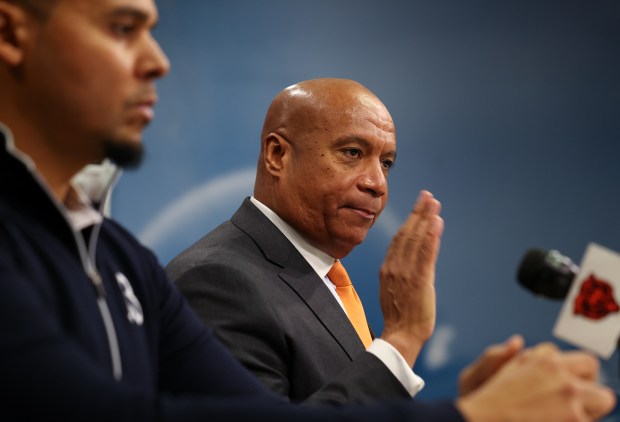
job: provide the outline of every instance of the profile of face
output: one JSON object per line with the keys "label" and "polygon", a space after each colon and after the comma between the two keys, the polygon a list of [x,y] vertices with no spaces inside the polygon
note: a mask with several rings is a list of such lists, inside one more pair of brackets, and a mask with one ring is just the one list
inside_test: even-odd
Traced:
{"label": "profile of face", "polygon": [[312,82],[289,88],[288,96],[294,104],[299,99],[300,108],[272,139],[279,141],[284,152],[282,156],[282,170],[277,181],[276,212],[298,231],[316,247],[336,258],[343,257],[364,240],[368,231],[385,207],[388,196],[387,176],[396,156],[396,144],[394,127],[390,114],[382,103],[364,87],[352,81],[340,80],[318,80],[316,90]]}
{"label": "profile of face", "polygon": [[21,73],[21,82],[28,95],[39,100],[27,102],[26,108],[55,143],[57,149],[92,162],[100,161],[106,155],[122,165],[136,164],[142,153],[142,131],[153,118],[153,110],[157,97],[154,81],[168,72],[169,62],[150,32],[158,18],[154,0],[56,0],[46,16],[42,20],[32,13],[25,14],[20,24],[27,35],[17,68]]}

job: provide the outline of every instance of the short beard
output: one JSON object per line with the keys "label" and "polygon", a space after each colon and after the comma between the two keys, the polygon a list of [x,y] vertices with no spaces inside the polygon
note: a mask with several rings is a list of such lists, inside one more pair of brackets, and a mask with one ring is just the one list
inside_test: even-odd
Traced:
{"label": "short beard", "polygon": [[141,164],[144,150],[142,144],[140,143],[120,142],[116,140],[107,140],[104,144],[104,155],[117,165],[123,168],[128,169],[136,168]]}

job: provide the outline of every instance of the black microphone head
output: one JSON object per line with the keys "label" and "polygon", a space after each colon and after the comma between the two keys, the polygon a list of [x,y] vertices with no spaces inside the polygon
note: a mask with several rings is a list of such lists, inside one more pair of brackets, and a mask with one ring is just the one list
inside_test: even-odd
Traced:
{"label": "black microphone head", "polygon": [[556,250],[547,251],[540,249],[530,249],[523,257],[517,273],[517,278],[520,284],[536,294],[551,299],[563,299],[567,294],[574,278],[579,269],[568,257],[562,255]]}

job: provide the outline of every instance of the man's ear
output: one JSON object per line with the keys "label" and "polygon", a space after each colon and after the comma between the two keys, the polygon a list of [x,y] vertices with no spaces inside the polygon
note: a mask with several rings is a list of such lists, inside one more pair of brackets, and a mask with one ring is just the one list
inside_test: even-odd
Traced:
{"label": "man's ear", "polygon": [[24,52],[23,45],[27,35],[27,29],[25,25],[28,17],[25,11],[20,7],[8,2],[0,0],[0,60],[10,66],[16,66],[22,63]]}
{"label": "man's ear", "polygon": [[279,177],[289,158],[290,152],[290,145],[285,138],[276,133],[270,133],[263,139],[263,155],[266,169],[268,173],[275,177]]}

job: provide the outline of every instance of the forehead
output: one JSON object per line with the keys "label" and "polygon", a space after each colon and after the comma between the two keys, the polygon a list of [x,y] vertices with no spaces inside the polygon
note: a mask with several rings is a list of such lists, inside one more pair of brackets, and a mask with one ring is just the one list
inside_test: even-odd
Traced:
{"label": "forehead", "polygon": [[315,107],[318,112],[332,118],[355,121],[363,120],[371,122],[386,131],[393,131],[393,125],[391,117],[386,107],[376,96],[360,86],[346,86],[335,89],[316,92],[314,101],[309,101],[310,107]]}
{"label": "forehead", "polygon": [[391,144],[395,144],[395,128],[391,117],[385,106],[375,97],[368,95],[361,95],[341,102],[337,102],[330,107],[326,107],[323,111],[324,115],[322,130],[333,140],[346,137],[366,139],[368,141],[380,141],[384,143]]}

